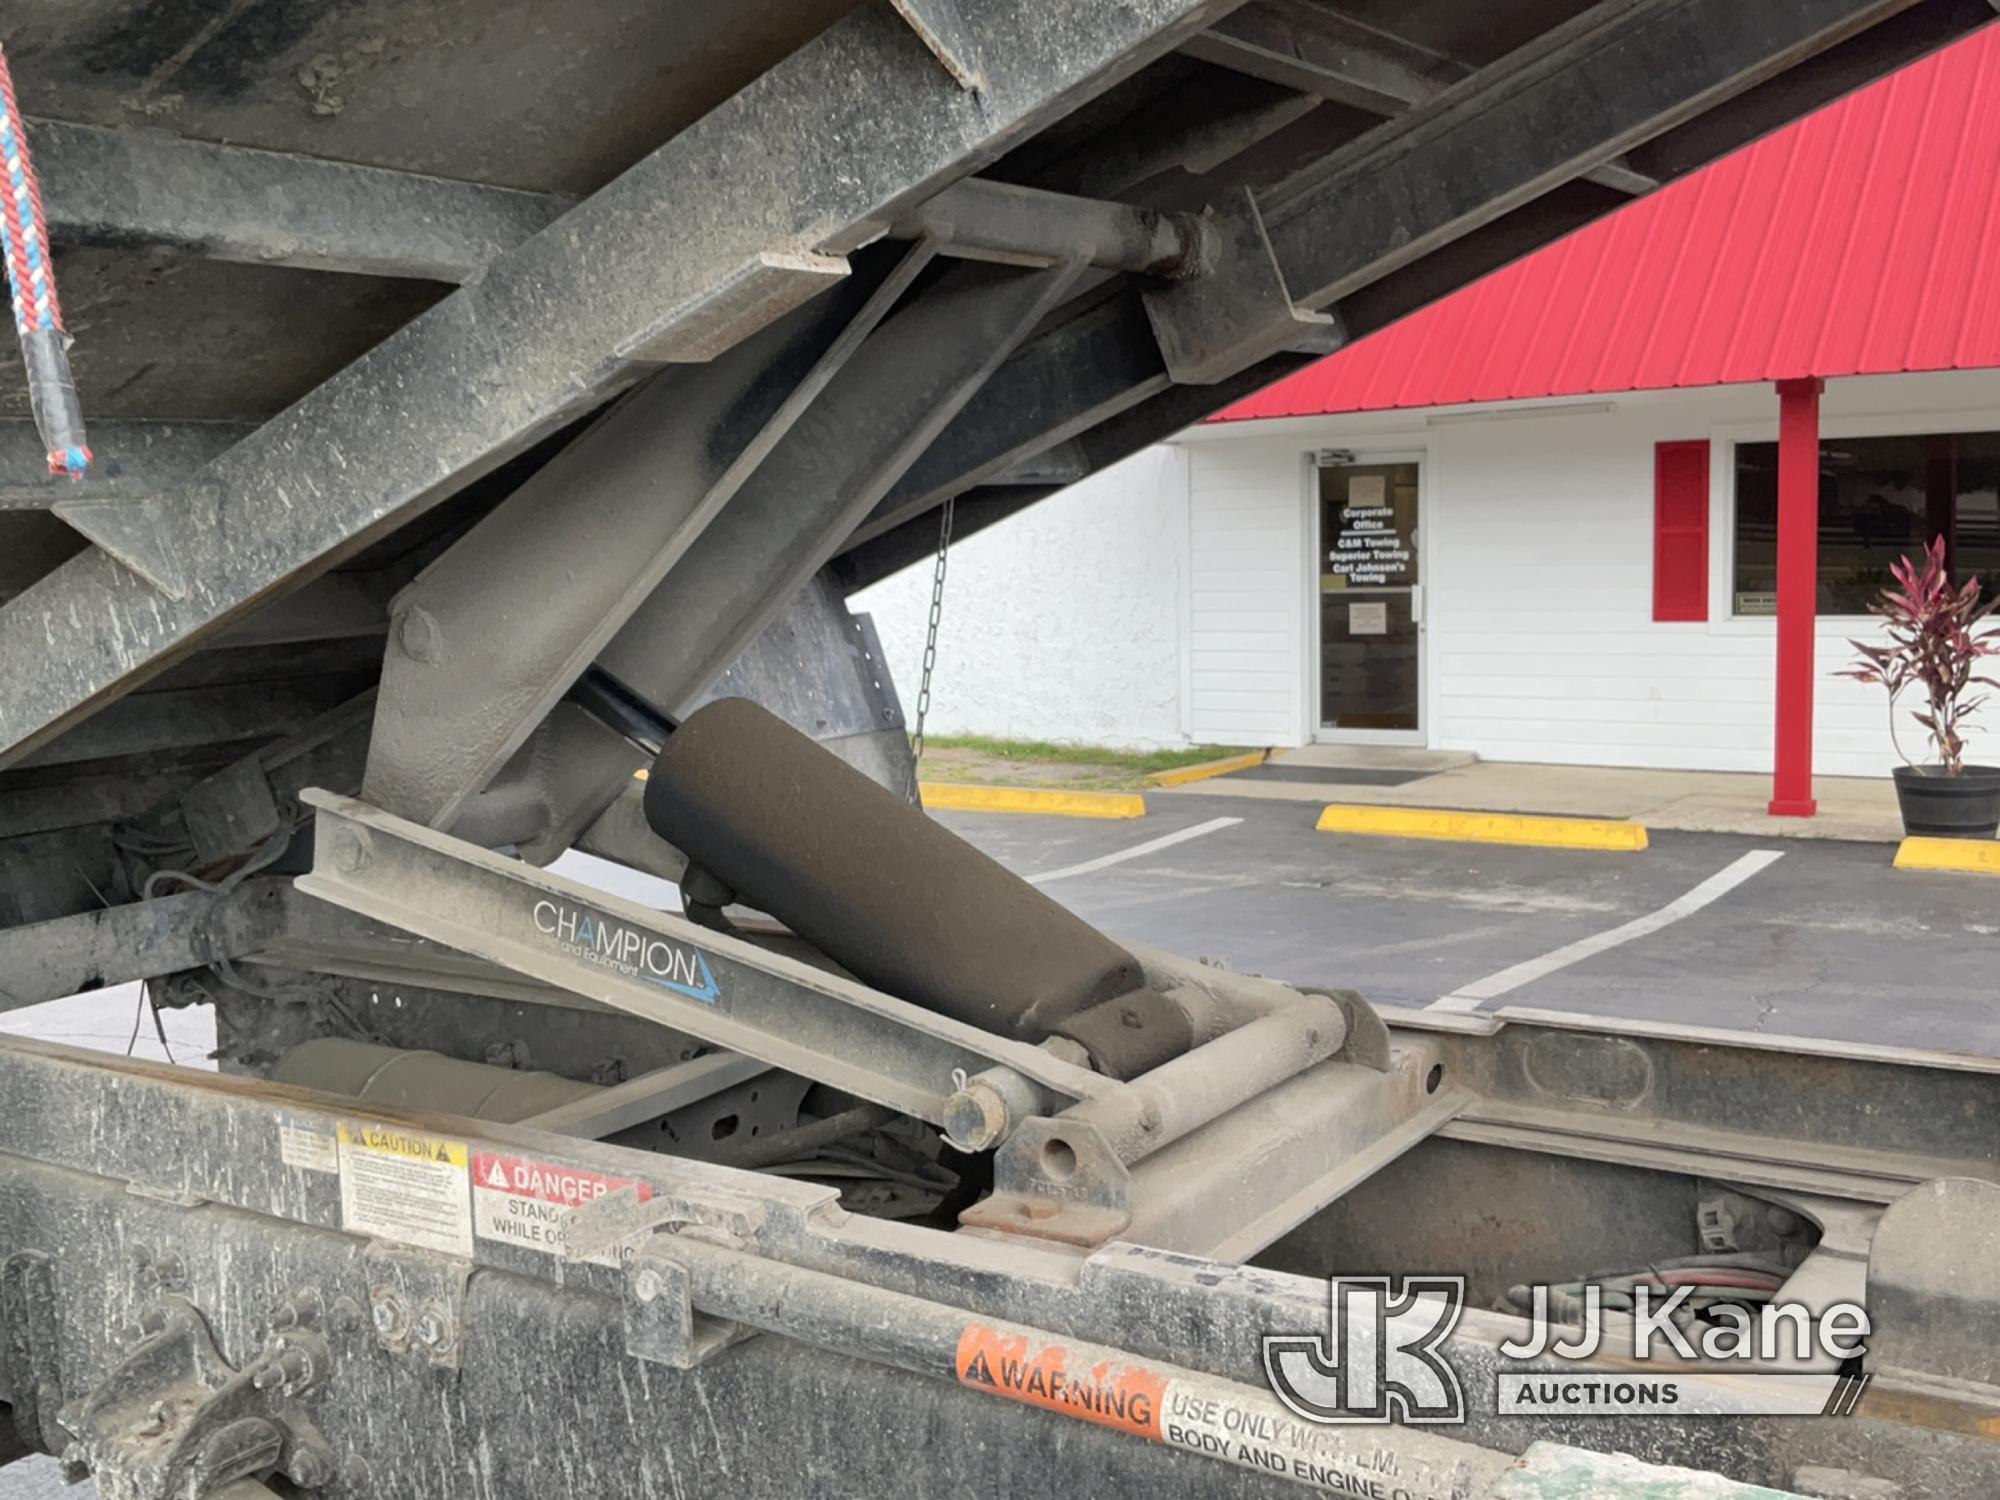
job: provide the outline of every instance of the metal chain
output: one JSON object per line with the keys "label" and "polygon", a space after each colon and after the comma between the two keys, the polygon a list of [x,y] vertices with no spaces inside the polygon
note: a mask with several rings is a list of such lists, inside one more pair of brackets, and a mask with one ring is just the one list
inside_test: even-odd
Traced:
{"label": "metal chain", "polygon": [[948,498],[943,502],[938,545],[935,562],[932,594],[917,698],[915,731],[912,737],[913,760],[920,761],[924,752],[925,722],[930,706],[932,680],[936,658],[937,642],[953,524],[955,498]]}

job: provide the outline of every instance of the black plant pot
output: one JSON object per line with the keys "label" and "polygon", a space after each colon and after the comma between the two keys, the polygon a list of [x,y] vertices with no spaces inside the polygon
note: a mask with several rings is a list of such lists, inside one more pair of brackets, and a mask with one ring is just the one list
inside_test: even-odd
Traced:
{"label": "black plant pot", "polygon": [[1942,766],[1895,767],[1894,776],[1905,832],[1912,835],[1980,839],[1992,839],[2000,829],[2000,767],[1965,765],[1957,778],[1944,775]]}

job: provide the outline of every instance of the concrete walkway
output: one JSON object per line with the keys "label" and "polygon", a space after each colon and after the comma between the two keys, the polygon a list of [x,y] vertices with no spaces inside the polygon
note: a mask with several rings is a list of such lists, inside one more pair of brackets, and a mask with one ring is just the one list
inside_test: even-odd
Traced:
{"label": "concrete walkway", "polygon": [[[1899,841],[1902,831],[1893,785],[1888,779],[1819,778],[1814,786],[1820,809],[1813,819],[1773,818],[1765,811],[1771,788],[1769,775],[1479,762],[1462,753],[1383,747],[1315,746],[1275,753],[1256,776],[1224,775],[1151,795],[1229,797],[1599,817],[1637,821],[1651,829],[1879,841]],[[1418,772],[1417,778],[1390,785],[1326,780],[1325,773],[1341,769],[1369,773]],[[1288,767],[1307,774],[1287,780]]]}

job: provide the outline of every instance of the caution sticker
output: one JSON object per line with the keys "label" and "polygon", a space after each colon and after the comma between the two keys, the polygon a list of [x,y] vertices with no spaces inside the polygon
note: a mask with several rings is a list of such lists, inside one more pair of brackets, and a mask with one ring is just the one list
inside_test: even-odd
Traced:
{"label": "caution sticker", "polygon": [[343,1227],[350,1231],[467,1257],[473,1252],[468,1173],[468,1148],[464,1142],[433,1137],[391,1126],[342,1122],[337,1128]]}
{"label": "caution sticker", "polygon": [[[1278,1475],[1335,1494],[1374,1500],[1451,1500],[1468,1491],[1456,1467],[1425,1464],[1372,1439],[1364,1428],[1323,1426],[1299,1420],[1274,1399],[1226,1381],[1165,1371],[1140,1361],[1082,1354],[1065,1342],[1001,1326],[973,1322],[963,1329],[954,1360],[959,1381],[968,1387],[1244,1467]],[[1438,1438],[1441,1448],[1457,1447]]]}
{"label": "caution sticker", "polygon": [[[480,1237],[558,1256],[564,1255],[569,1218],[577,1208],[623,1188],[634,1188],[641,1203],[653,1196],[651,1186],[631,1179],[578,1170],[560,1164],[482,1150],[472,1157],[473,1230]],[[617,1265],[616,1256],[605,1254],[578,1257],[590,1264]]]}
{"label": "caution sticker", "polygon": [[330,1124],[317,1119],[280,1114],[278,1119],[281,1159],[285,1165],[303,1170],[329,1174],[338,1173],[339,1161],[334,1129]]}

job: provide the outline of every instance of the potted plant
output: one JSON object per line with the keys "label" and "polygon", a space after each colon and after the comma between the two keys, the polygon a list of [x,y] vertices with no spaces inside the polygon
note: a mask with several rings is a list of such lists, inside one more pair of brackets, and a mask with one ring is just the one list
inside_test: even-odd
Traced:
{"label": "potted plant", "polygon": [[[1931,544],[1920,563],[1906,556],[1892,566],[1893,584],[1883,587],[1871,611],[1886,621],[1887,645],[1852,642],[1859,656],[1854,667],[1841,675],[1887,688],[1892,741],[1905,763],[1893,771],[1906,834],[1991,839],[2000,828],[2000,767],[1965,765],[1963,728],[1986,698],[1974,688],[2000,686],[1993,678],[1977,675],[1981,660],[2000,653],[1994,644],[2000,625],[1986,623],[1999,600],[1980,601],[1981,585],[1975,577],[1953,586],[1946,567],[1943,537]],[[1927,706],[1912,714],[1936,748],[1936,763],[1920,765],[1910,761],[1896,736],[1896,706],[1901,694],[1913,685],[1924,692]]]}

